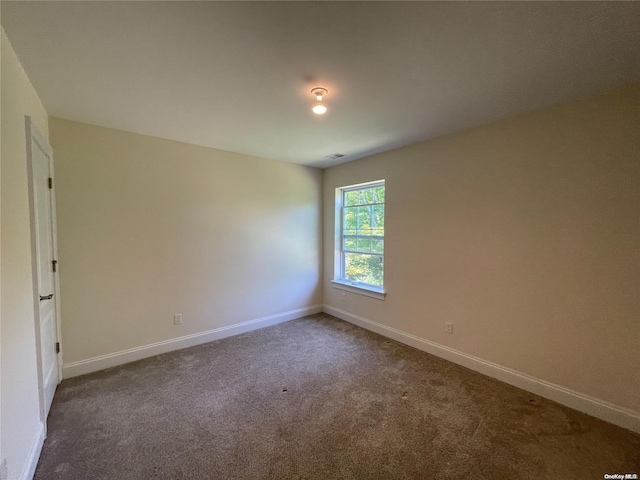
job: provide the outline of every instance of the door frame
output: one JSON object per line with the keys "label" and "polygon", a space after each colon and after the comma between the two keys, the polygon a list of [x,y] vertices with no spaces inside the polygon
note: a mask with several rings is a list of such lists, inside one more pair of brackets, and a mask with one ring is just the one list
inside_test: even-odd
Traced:
{"label": "door frame", "polygon": [[[48,157],[49,174],[52,179],[54,178],[53,161],[53,151],[47,140],[39,133],[30,116],[25,115],[25,124],[27,155],[27,172],[28,178],[32,268],[35,338],[37,362],[38,385],[40,409],[40,417],[46,437],[46,417],[44,376],[42,369],[42,342],[40,332],[40,312],[38,264],[37,249],[37,233],[36,224],[37,220],[35,198],[35,180],[33,172],[33,145],[35,144]],[[54,281],[54,292],[56,332],[57,340],[61,347],[58,354],[57,383],[59,384],[62,379],[62,360],[61,321],[59,277],[59,267],[53,275]],[[54,259],[58,259],[56,208],[54,189],[51,190],[51,206],[52,249]]]}

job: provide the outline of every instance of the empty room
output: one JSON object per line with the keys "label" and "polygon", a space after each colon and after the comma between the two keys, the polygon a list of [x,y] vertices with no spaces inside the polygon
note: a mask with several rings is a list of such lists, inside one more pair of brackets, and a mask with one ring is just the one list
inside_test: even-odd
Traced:
{"label": "empty room", "polygon": [[635,2],[167,1],[1,1],[0,302],[0,480],[227,479],[503,479],[540,480],[638,479],[640,470],[640,3]]}

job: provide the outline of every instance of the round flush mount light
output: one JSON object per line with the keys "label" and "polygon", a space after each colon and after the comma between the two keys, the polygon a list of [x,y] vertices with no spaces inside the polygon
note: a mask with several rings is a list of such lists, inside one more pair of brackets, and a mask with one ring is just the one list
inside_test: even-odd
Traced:
{"label": "round flush mount light", "polygon": [[316,98],[316,104],[312,107],[312,111],[316,114],[320,115],[325,113],[327,111],[327,107],[322,103],[323,97],[329,92],[324,88],[320,87],[316,87],[311,90],[311,92]]}

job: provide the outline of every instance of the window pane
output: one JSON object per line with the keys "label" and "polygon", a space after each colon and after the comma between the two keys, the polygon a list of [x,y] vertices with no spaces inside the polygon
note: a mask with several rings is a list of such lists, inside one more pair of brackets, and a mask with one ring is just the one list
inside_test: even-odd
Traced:
{"label": "window pane", "polygon": [[345,197],[344,202],[345,200],[345,206],[350,206],[357,205],[358,201],[358,192],[356,191],[348,191],[350,192],[345,192]]}
{"label": "window pane", "polygon": [[385,189],[384,185],[379,187],[375,187],[375,191],[376,201],[375,203],[384,203],[385,201]]}
{"label": "window pane", "polygon": [[358,252],[369,253],[371,252],[371,239],[367,238],[358,238],[357,241],[357,250]]}
{"label": "window pane", "polygon": [[365,206],[363,207],[357,207],[358,234],[363,235],[371,235],[371,207]]}
{"label": "window pane", "polygon": [[345,238],[345,250],[357,251],[357,240],[354,238]]}
{"label": "window pane", "polygon": [[374,195],[374,193],[373,189],[365,189],[360,191],[360,204],[369,204],[373,203]]}
{"label": "window pane", "polygon": [[374,253],[380,253],[380,254],[384,253],[384,240],[372,239],[371,242],[371,252]]}
{"label": "window pane", "polygon": [[357,232],[357,207],[348,207],[344,209],[344,235],[355,235]]}
{"label": "window pane", "polygon": [[375,227],[384,229],[384,205],[377,205],[373,207],[373,218]]}
{"label": "window pane", "polygon": [[383,285],[383,262],[382,257],[373,255],[350,253],[345,253],[345,279],[378,286]]}

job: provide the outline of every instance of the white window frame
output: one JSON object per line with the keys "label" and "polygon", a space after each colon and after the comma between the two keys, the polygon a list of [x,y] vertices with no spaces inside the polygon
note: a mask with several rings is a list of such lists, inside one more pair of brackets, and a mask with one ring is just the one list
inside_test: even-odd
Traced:
{"label": "white window frame", "polygon": [[[384,179],[364,183],[335,188],[335,229],[334,252],[334,277],[331,284],[334,288],[374,298],[381,300],[385,299],[386,293],[384,286],[384,272],[383,275],[383,286],[378,286],[352,281],[345,279],[344,264],[344,256],[343,215],[344,197],[346,192],[380,186],[385,186],[385,216],[386,214],[386,187],[385,180]],[[383,248],[383,254],[374,254],[382,257],[384,262],[385,253]]]}

